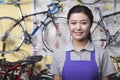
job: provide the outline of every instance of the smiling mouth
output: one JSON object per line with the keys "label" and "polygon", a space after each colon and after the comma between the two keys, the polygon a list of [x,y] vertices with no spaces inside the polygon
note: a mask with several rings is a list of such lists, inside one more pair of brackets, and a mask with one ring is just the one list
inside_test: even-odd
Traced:
{"label": "smiling mouth", "polygon": [[84,33],[82,32],[75,32],[76,37],[77,36],[80,36]]}

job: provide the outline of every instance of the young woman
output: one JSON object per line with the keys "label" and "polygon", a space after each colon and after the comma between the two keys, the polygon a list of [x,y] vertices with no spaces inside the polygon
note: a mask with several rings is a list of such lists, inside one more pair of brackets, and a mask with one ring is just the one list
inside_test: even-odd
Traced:
{"label": "young woman", "polygon": [[108,54],[103,48],[95,46],[92,42],[91,38],[90,29],[92,25],[93,21],[93,15],[91,11],[88,7],[84,6],[76,5],[69,10],[67,18],[68,20],[69,29],[72,37],[72,40],[65,46],[67,47],[60,48],[57,50],[56,50],[54,55],[53,56],[52,61],[51,68],[50,72],[54,74],[54,79],[52,80],[109,80],[108,76],[116,72],[111,60]]}

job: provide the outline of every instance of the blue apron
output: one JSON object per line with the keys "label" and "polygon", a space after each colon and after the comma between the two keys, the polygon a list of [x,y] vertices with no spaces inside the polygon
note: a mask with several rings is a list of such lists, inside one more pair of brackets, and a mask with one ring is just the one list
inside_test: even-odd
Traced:
{"label": "blue apron", "polygon": [[95,59],[95,51],[91,51],[91,55],[89,56],[91,56],[91,60],[90,61],[84,60],[70,60],[70,52],[66,52],[66,59],[63,67],[62,74],[62,80],[99,80],[99,73],[97,65]]}

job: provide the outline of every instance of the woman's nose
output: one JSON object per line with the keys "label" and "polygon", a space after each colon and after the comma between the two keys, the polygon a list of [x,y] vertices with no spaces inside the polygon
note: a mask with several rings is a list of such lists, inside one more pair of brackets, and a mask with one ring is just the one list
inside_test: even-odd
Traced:
{"label": "woman's nose", "polygon": [[76,29],[81,29],[81,24],[78,23],[76,26]]}

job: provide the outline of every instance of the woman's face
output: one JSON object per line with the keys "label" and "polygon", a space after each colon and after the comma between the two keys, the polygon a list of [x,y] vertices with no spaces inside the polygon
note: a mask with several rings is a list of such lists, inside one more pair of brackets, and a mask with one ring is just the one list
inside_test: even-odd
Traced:
{"label": "woman's face", "polygon": [[72,13],[69,20],[69,25],[68,23],[70,31],[70,32],[72,36],[72,38],[76,40],[83,41],[87,39],[87,35],[89,34],[90,28],[90,21],[88,17],[83,13]]}

